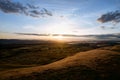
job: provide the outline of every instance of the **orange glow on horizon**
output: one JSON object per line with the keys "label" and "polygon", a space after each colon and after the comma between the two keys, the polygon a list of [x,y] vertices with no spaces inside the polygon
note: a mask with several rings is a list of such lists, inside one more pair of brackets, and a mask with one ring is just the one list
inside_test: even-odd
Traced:
{"label": "orange glow on horizon", "polygon": [[61,35],[55,36],[51,34],[50,33],[49,38],[52,40],[63,42],[65,41],[65,37]]}

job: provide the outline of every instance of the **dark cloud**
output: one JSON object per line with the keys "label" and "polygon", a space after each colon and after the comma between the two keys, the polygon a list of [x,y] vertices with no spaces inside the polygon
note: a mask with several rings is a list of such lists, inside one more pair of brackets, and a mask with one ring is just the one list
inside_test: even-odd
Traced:
{"label": "dark cloud", "polygon": [[29,11],[32,13],[38,15],[40,14],[40,12],[36,10],[31,10],[33,11]]}
{"label": "dark cloud", "polygon": [[47,16],[52,16],[52,13],[46,9],[44,7],[43,9],[39,10],[41,11],[35,10],[30,11],[30,16],[35,17],[39,17],[40,15],[44,17],[44,16],[49,15]]}
{"label": "dark cloud", "polygon": [[98,21],[103,23],[110,22],[119,23],[120,21],[120,11],[118,10],[113,12],[109,12],[105,14],[103,14],[99,19],[98,17]]}
{"label": "dark cloud", "polygon": [[[51,34],[40,34],[28,33],[15,33],[13,34],[23,35],[27,35],[40,36],[50,36]],[[70,34],[62,34],[60,35],[67,37],[84,37],[84,35],[76,35],[72,34],[74,35]],[[60,34],[53,34],[51,35],[54,36],[59,36]]]}
{"label": "dark cloud", "polygon": [[52,16],[52,13],[46,9],[45,8],[41,9],[40,8],[33,5],[29,4],[24,5],[18,2],[12,2],[12,0],[0,0],[0,10],[5,13],[16,13],[23,14],[29,16],[35,17],[48,16]]}
{"label": "dark cloud", "polygon": [[29,15],[33,17],[39,17],[39,15],[43,15],[44,14],[40,14],[40,12],[36,10],[32,10],[32,12],[31,10]]}
{"label": "dark cloud", "polygon": [[27,4],[28,7],[32,9],[38,9],[40,7],[32,5],[31,4]]}
{"label": "dark cloud", "polygon": [[29,33],[15,33],[13,34],[24,35],[28,35],[39,36],[48,36],[48,34],[41,34]]}
{"label": "dark cloud", "polygon": [[43,9],[43,13],[45,13],[50,16],[52,16],[52,13],[46,9],[44,7]]}
{"label": "dark cloud", "polygon": [[120,34],[105,34],[103,35],[95,35],[91,37],[93,37],[99,40],[120,40]]}
{"label": "dark cloud", "polygon": [[14,3],[10,1],[12,0],[0,0],[0,10],[6,13],[22,13],[26,12],[27,8],[28,7],[24,7],[22,4],[18,3]]}

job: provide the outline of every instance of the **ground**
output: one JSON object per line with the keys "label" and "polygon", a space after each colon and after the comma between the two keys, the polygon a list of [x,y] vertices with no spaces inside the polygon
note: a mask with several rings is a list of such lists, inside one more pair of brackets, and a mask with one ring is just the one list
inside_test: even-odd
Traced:
{"label": "ground", "polygon": [[119,71],[120,63],[120,46],[119,44],[103,43],[83,43],[75,44],[57,43],[42,43],[38,44],[2,44],[0,50],[0,80],[46,80],[119,80],[120,78],[120,69]]}

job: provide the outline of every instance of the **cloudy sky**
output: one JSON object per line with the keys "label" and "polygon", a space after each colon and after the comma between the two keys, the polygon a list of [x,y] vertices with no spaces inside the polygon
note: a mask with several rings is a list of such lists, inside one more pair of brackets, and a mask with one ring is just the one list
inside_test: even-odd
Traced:
{"label": "cloudy sky", "polygon": [[[14,38],[19,36],[19,38],[23,38],[23,36],[21,36],[21,34],[18,35],[18,33],[28,34],[62,34],[77,35],[81,35],[100,34],[106,34],[119,33],[120,31],[120,0],[0,0],[0,38]],[[25,37],[35,37],[34,35],[30,36],[29,35]]]}

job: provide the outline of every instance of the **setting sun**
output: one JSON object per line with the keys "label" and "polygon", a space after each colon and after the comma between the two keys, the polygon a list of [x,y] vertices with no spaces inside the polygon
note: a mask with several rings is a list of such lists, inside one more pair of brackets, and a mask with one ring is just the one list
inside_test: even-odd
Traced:
{"label": "setting sun", "polygon": [[60,35],[56,35],[50,34],[49,37],[51,40],[60,41],[64,41],[64,39],[65,41],[64,36]]}
{"label": "setting sun", "polygon": [[65,38],[61,35],[56,36],[54,37],[56,40],[63,41],[64,39]]}

